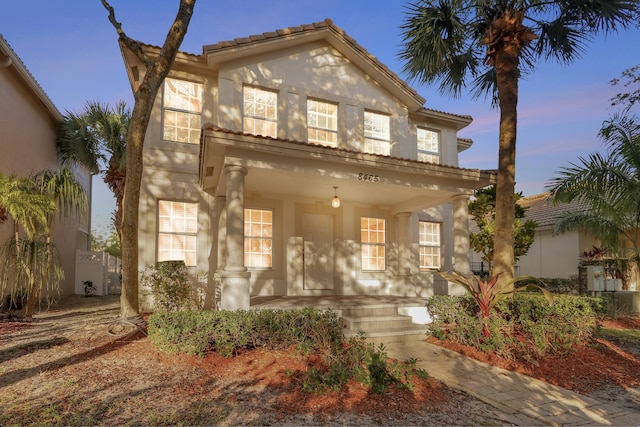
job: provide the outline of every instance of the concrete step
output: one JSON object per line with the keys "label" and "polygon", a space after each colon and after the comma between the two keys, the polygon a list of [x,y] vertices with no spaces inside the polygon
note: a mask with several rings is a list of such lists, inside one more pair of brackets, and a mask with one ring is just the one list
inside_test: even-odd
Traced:
{"label": "concrete step", "polygon": [[[374,332],[370,331],[364,331],[364,337],[367,341],[376,345],[382,344],[421,341],[425,339],[427,326],[423,325],[412,324],[411,326],[398,329],[391,328],[384,330],[379,330]],[[358,336],[359,331],[355,330],[345,330],[345,336],[347,339]]]}
{"label": "concrete step", "polygon": [[364,337],[367,341],[375,344],[418,341],[425,339],[426,326],[412,323],[412,317],[408,315],[398,313],[399,306],[395,305],[373,306],[365,306],[354,307],[343,307],[341,314],[346,324],[345,337],[349,338],[358,336],[362,332]]}
{"label": "concrete step", "polygon": [[359,317],[382,316],[392,316],[398,314],[398,306],[388,305],[379,306],[369,306],[347,307],[341,309],[343,317]]}
{"label": "concrete step", "polygon": [[360,317],[342,316],[346,324],[346,328],[352,330],[363,330],[369,332],[375,332],[379,330],[399,330],[403,328],[411,327],[412,323],[412,318],[408,316],[396,314],[395,315],[375,316],[358,316]]}

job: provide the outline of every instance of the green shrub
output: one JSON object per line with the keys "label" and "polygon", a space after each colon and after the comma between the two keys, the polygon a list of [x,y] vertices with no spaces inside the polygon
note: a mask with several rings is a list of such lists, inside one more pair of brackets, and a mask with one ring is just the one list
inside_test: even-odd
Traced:
{"label": "green shrub", "polygon": [[333,311],[320,311],[312,309],[297,310],[204,311],[194,310],[175,312],[160,312],[152,314],[149,319],[148,335],[156,345],[165,351],[172,352],[181,351],[184,347],[190,354],[203,354],[208,350],[216,351],[226,356],[230,356],[242,350],[264,347],[275,349],[281,349],[296,346],[304,353],[336,345],[344,340],[343,330],[344,326],[342,319]]}
{"label": "green shrub", "polygon": [[598,317],[605,313],[606,308],[602,299],[582,296],[562,295],[554,295],[554,305],[549,305],[544,297],[537,293],[516,293],[512,297],[500,302],[488,323],[491,332],[490,336],[482,336],[482,323],[478,310],[468,296],[438,296],[430,298],[427,303],[427,310],[434,320],[428,327],[428,333],[439,339],[449,339],[487,351],[493,351],[506,358],[516,358],[536,362],[548,354],[567,354],[577,345],[589,341],[596,330]]}
{"label": "green shrub", "polygon": [[158,312],[151,315],[148,322],[148,335],[152,343],[167,352],[181,352],[202,356],[208,351],[215,351],[225,356],[230,357],[242,350],[258,348],[279,349],[296,348],[302,354],[313,354],[318,360],[304,372],[290,372],[301,381],[303,390],[310,392],[323,392],[327,390],[340,390],[351,378],[371,387],[373,392],[383,393],[392,382],[406,388],[415,374],[423,376],[427,374],[415,369],[415,362],[389,362],[383,346],[376,347],[360,336],[344,341],[344,320],[333,311],[321,311],[309,308],[298,310],[212,311],[200,311],[188,310],[176,312]]}
{"label": "green shrub", "polygon": [[163,261],[147,268],[143,273],[140,280],[141,285],[150,288],[154,299],[155,309],[159,311],[176,311],[194,309],[199,307],[193,286],[192,285],[196,281],[194,276],[190,274],[188,269],[183,261]]}

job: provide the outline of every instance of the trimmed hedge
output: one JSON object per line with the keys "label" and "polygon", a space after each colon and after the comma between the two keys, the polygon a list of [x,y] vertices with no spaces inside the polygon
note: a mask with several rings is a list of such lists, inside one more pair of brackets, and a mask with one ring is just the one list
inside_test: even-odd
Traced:
{"label": "trimmed hedge", "polygon": [[308,308],[299,310],[203,311],[199,310],[172,312],[160,312],[152,314],[149,319],[148,333],[151,341],[157,346],[167,352],[181,352],[198,355],[204,355],[206,351],[216,351],[225,356],[231,356],[241,350],[264,347],[272,349],[284,349],[294,345],[306,352],[316,348],[327,348],[344,342],[344,321],[333,311],[321,311]]}

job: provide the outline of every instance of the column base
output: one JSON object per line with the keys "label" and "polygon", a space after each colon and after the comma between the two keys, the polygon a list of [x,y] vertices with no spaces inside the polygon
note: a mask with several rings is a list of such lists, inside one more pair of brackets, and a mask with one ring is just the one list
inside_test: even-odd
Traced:
{"label": "column base", "polygon": [[250,307],[250,281],[251,273],[246,271],[229,271],[225,270],[220,273],[221,289],[221,295],[220,308],[223,310],[235,311],[236,310],[248,310]]}

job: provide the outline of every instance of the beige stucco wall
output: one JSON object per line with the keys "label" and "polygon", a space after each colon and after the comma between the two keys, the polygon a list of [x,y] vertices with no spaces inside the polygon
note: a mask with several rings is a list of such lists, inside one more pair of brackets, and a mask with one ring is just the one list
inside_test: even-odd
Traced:
{"label": "beige stucco wall", "polygon": [[[55,140],[58,118],[46,107],[41,98],[42,94],[34,93],[33,86],[26,83],[23,74],[17,72],[15,61],[7,67],[0,66],[0,172],[6,175],[27,176],[47,169],[56,170],[59,166],[56,153]],[[75,253],[76,249],[88,250],[89,212],[82,218],[56,219],[52,235],[54,244],[60,253],[65,274],[65,278],[61,285],[61,291],[63,295],[73,294],[74,290]],[[87,171],[76,169],[76,175],[90,198],[91,179]],[[0,227],[0,245],[12,237],[13,222],[9,221]]]}
{"label": "beige stucco wall", "polygon": [[568,232],[561,235],[553,236],[551,228],[546,227],[536,231],[534,242],[525,256],[521,257],[518,263],[520,275],[528,275],[543,278],[567,278],[578,275],[578,267],[580,255],[583,251],[588,250],[594,245],[598,244],[595,239],[585,236],[578,232]]}
{"label": "beige stucco wall", "polygon": [[[260,191],[245,186],[245,208],[270,208],[274,213],[273,268],[264,270],[250,269],[250,295],[300,295],[304,261],[300,255],[302,242],[299,218],[306,212],[332,216],[335,257],[334,281],[340,294],[347,295],[365,294],[423,296],[447,292],[446,285],[436,284],[434,272],[418,270],[418,223],[419,219],[440,222],[442,226],[442,270],[452,269],[454,254],[453,217],[450,203],[419,212],[410,212],[409,218],[400,216],[388,206],[370,203],[356,203],[344,198],[340,210],[330,208],[330,193],[325,197],[287,193],[268,177],[272,190]],[[418,125],[441,131],[441,163],[458,166],[457,128],[409,118],[407,106],[325,42],[314,42],[309,44],[221,64],[217,72],[180,66],[180,71],[171,73],[170,77],[203,83],[202,122],[239,132],[242,128],[243,84],[249,84],[278,91],[278,138],[296,141],[307,141],[307,114],[306,101],[309,97],[338,103],[338,147],[361,152],[364,138],[363,121],[365,109],[390,115],[392,156],[416,159],[416,129]],[[198,186],[199,146],[162,140],[162,92],[155,103],[146,137],[144,157],[145,167],[141,191],[139,239],[140,243],[139,270],[143,270],[157,260],[157,203],[159,199],[199,203],[197,273],[213,275],[218,263],[219,245],[224,246],[224,230],[218,230],[218,215],[224,208],[224,182],[221,182],[217,196],[203,192]],[[388,226],[387,271],[373,273],[359,271],[360,216],[386,218]],[[411,267],[410,274],[401,274],[404,268],[399,253],[398,221],[407,221]],[[448,199],[441,193],[472,192],[467,188],[447,187],[446,179],[434,177],[427,192]],[[290,160],[296,171],[312,174],[307,157]],[[407,179],[402,170],[387,170],[384,177],[389,182],[400,183]],[[224,155],[248,167],[249,180],[253,171],[241,154],[229,147]],[[268,164],[274,154],[252,154],[250,162]],[[348,180],[353,173],[353,165],[347,171],[333,170],[335,179]],[[329,291],[305,292],[321,296]],[[326,180],[321,184],[331,190],[331,184]],[[367,191],[376,191],[376,187],[367,187]]]}
{"label": "beige stucco wall", "polygon": [[364,139],[363,122],[365,109],[390,116],[391,138],[392,144],[391,155],[401,157],[415,157],[410,145],[406,143],[410,135],[407,108],[387,91],[352,64],[337,51],[321,42],[315,42],[280,51],[275,55],[259,55],[246,60],[232,62],[224,65],[219,72],[219,86],[220,106],[212,105],[214,109],[213,116],[218,118],[220,127],[242,132],[242,89],[245,84],[278,91],[278,138],[306,141],[307,116],[306,99],[313,98],[338,104],[338,133],[339,147],[361,151]]}

